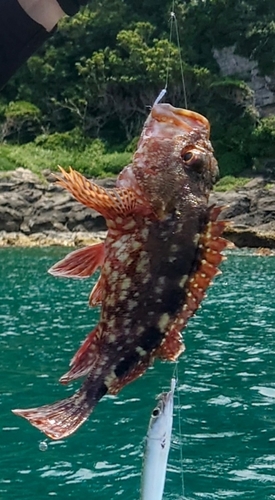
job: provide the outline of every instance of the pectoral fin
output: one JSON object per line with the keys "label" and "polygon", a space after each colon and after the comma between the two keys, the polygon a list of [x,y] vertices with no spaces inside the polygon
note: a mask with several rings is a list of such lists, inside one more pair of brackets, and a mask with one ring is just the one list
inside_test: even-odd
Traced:
{"label": "pectoral fin", "polygon": [[124,217],[132,213],[138,208],[136,192],[128,188],[124,189],[106,189],[88,180],[78,172],[70,168],[69,172],[67,172],[61,167],[59,167],[63,177],[57,177],[57,183],[66,189],[82,204],[98,212],[106,219],[113,219],[118,216]]}
{"label": "pectoral fin", "polygon": [[104,243],[100,242],[102,243],[97,243],[91,246],[85,247],[70,253],[63,259],[58,262],[47,271],[54,276],[66,277],[73,278],[85,278],[91,276],[97,269],[97,268],[102,266],[104,261],[105,256],[104,247]]}

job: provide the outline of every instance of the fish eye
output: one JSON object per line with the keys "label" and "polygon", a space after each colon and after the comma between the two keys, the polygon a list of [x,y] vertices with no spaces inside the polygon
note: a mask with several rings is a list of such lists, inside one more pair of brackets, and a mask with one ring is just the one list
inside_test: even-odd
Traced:
{"label": "fish eye", "polygon": [[194,155],[193,154],[191,151],[187,151],[189,152],[184,153],[182,157],[183,161],[187,163],[191,161]]}
{"label": "fish eye", "polygon": [[201,173],[204,167],[205,161],[204,157],[202,153],[196,150],[197,151],[187,151],[183,149],[181,156],[185,167],[190,168],[194,171],[198,173]]}
{"label": "fish eye", "polygon": [[160,415],[160,410],[157,406],[152,412],[152,417],[156,417]]}

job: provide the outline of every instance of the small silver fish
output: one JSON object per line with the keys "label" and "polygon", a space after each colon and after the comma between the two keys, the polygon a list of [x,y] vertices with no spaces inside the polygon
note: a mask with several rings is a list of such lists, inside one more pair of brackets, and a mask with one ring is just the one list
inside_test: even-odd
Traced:
{"label": "small silver fish", "polygon": [[163,393],[158,397],[159,401],[152,413],[147,434],[142,478],[141,493],[141,500],[162,500],[165,482],[167,464],[170,447],[173,421],[173,400],[176,381],[172,378],[171,385],[171,390],[167,393]]}

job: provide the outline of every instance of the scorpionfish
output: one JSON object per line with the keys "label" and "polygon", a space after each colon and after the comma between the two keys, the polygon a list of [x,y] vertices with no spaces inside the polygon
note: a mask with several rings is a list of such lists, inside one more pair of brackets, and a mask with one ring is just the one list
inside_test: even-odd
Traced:
{"label": "scorpionfish", "polygon": [[86,377],[81,387],[71,397],[52,404],[25,410],[13,410],[53,439],[60,439],[73,433],[88,417],[99,400],[106,394],[115,394],[127,384],[143,374],[156,358],[173,361],[184,351],[181,333],[188,320],[198,308],[213,277],[219,273],[218,266],[223,258],[221,253],[228,243],[221,236],[227,222],[217,220],[221,207],[208,206],[209,194],[218,174],[218,167],[209,138],[210,128],[208,120],[200,114],[165,103],[153,106],[143,128],[132,163],[124,168],[117,178],[115,189],[104,189],[72,169],[68,173],[63,170],[58,182],[80,202],[105,217],[108,230],[105,241],[73,252],[55,265],[50,271],[53,275],[79,277],[87,277],[100,267],[101,274],[90,296],[90,305],[102,304],[99,322],[86,339],[71,361],[70,370],[59,380],[65,384],[79,377]]}

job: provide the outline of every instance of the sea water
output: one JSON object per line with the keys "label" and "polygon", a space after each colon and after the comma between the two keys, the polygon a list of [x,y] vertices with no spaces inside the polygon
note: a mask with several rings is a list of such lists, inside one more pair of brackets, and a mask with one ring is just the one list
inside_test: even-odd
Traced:
{"label": "sea water", "polygon": [[[86,335],[96,324],[100,310],[87,308],[88,295],[95,278],[82,281],[54,278],[46,270],[69,251],[63,248],[46,249],[0,249],[1,292],[0,318],[0,500],[45,500],[50,498],[108,500],[115,499],[138,500],[144,442],[151,411],[155,404],[155,396],[169,388],[174,364],[158,362],[141,378],[128,386],[116,397],[104,397],[87,422],[70,438],[52,442],[26,421],[12,414],[11,409],[40,406],[68,396],[79,386],[78,382],[62,387],[57,380],[67,370],[70,359]],[[215,279],[201,308],[190,321],[184,333],[186,347],[178,366],[179,378],[175,409],[173,434],[164,499],[176,500],[182,498],[182,470],[184,479],[185,499],[217,499],[268,500],[275,499],[275,257],[261,257],[247,251],[236,251],[228,253],[228,259],[222,266],[223,274]]]}

